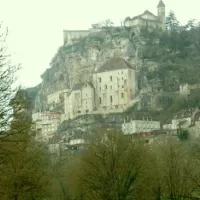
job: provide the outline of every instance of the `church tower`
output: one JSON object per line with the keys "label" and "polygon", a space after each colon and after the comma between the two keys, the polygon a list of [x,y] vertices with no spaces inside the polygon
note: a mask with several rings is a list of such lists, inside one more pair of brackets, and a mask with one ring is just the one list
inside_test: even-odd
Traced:
{"label": "church tower", "polygon": [[160,0],[157,6],[157,12],[158,18],[163,24],[165,27],[165,5],[162,0]]}

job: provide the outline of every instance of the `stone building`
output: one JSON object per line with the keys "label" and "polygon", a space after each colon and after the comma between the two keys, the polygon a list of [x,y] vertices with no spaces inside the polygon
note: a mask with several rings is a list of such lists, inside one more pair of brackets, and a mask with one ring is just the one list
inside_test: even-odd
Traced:
{"label": "stone building", "polygon": [[50,104],[55,104],[53,103],[57,104],[60,103],[60,99],[61,95],[69,91],[68,89],[63,89],[65,90],[60,90],[50,94],[47,96],[47,103]]}
{"label": "stone building", "polygon": [[124,121],[124,123],[122,125],[122,131],[125,135],[132,134],[141,133],[145,133],[150,132],[156,130],[160,130],[160,123],[159,121],[145,120],[132,120],[128,122]]}
{"label": "stone building", "polygon": [[188,109],[184,109],[177,113],[172,120],[172,123],[170,124],[165,124],[163,125],[163,129],[172,130],[177,130],[179,128],[185,129],[189,127],[191,124],[193,119],[199,110],[198,108],[192,108]]}
{"label": "stone building", "polygon": [[79,115],[99,113],[121,112],[134,104],[138,89],[136,74],[136,71],[133,66],[122,58],[118,57],[114,57],[110,59],[101,67],[93,74],[93,79],[92,83],[88,82],[80,83],[75,84],[72,88],[70,93],[66,92],[64,96],[64,113],[61,117],[61,121],[72,119]]}
{"label": "stone building", "polygon": [[56,113],[46,112],[39,112],[41,113],[36,113],[32,114],[32,120],[35,124],[36,134],[36,140],[42,141],[44,142],[48,142],[49,139],[53,137],[54,133],[56,132],[58,127],[60,124],[60,115]]}
{"label": "stone building", "polygon": [[65,118],[67,119],[71,119],[75,117],[77,115],[91,113],[94,109],[94,104],[95,102],[94,97],[95,99],[94,92],[94,88],[92,83],[88,82],[83,82],[85,83],[78,83],[73,86],[72,90],[70,95],[65,94],[65,98],[64,102],[65,106]]}
{"label": "stone building", "polygon": [[190,89],[189,84],[181,84],[179,87],[179,93],[181,97],[188,98],[188,97],[190,94]]}
{"label": "stone building", "polygon": [[165,28],[165,5],[162,0],[160,0],[157,6],[157,16],[155,15],[151,12],[147,10],[143,11],[145,12],[132,18],[128,17],[125,19],[124,24],[125,27],[130,27],[135,30],[133,30],[135,34],[138,32],[140,32],[141,28],[146,26],[154,28],[159,27],[164,30]]}
{"label": "stone building", "polygon": [[92,24],[92,27],[88,30],[64,30],[63,33],[64,45],[70,45],[83,38],[86,37],[90,34],[100,32],[104,30],[97,24]]}
{"label": "stone building", "polygon": [[110,59],[101,67],[93,74],[93,82],[95,89],[95,104],[98,111],[103,112],[111,112],[116,110],[125,109],[130,106],[133,100],[137,93],[138,88],[137,84],[136,71],[133,66],[122,58],[118,57],[114,57]]}

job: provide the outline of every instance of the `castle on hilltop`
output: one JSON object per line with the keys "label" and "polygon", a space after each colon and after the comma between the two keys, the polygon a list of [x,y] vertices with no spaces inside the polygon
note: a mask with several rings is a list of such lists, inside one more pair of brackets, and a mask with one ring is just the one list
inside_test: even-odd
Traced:
{"label": "castle on hilltop", "polygon": [[155,15],[151,12],[147,10],[143,11],[145,12],[132,18],[128,17],[125,19],[124,24],[125,27],[129,27],[133,28],[137,31],[139,32],[139,31],[142,27],[146,26],[154,28],[159,27],[164,30],[165,28],[165,5],[162,0],[160,0],[157,6],[157,16]]}
{"label": "castle on hilltop", "polygon": [[[153,13],[147,10],[143,11],[145,12],[132,18],[128,17],[127,16],[124,22],[124,27],[131,28],[132,28],[134,33],[136,34],[139,33],[141,28],[145,26],[147,26],[153,28],[159,27],[163,30],[165,30],[165,5],[162,0],[160,0],[157,6],[157,16],[153,14]],[[78,40],[82,38],[86,37],[90,34],[103,31],[105,29],[97,24],[92,24],[92,25],[91,29],[87,30],[64,30],[63,33],[64,44],[67,45],[72,44]]]}

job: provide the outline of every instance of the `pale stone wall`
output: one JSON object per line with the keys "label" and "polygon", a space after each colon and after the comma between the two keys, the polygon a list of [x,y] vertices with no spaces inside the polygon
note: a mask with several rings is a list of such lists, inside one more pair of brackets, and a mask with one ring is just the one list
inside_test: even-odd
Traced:
{"label": "pale stone wall", "polygon": [[121,70],[116,70],[98,73],[93,74],[93,81],[95,88],[96,100],[96,104],[97,110],[104,112],[105,111],[110,111],[123,108],[126,107],[131,104],[131,101],[135,96],[137,92],[137,82],[135,72],[135,70],[127,69],[119,69]]}
{"label": "pale stone wall", "polygon": [[82,95],[81,93],[82,101],[82,110],[81,108],[82,113],[91,113],[94,109],[94,88],[92,88],[89,84],[85,84],[83,88],[82,89]]}
{"label": "pale stone wall", "polygon": [[157,16],[158,14],[158,18],[164,25],[166,20],[165,19],[165,8],[163,7],[159,7],[161,8],[157,8],[157,14],[158,12]]}
{"label": "pale stone wall", "polygon": [[64,93],[70,91],[67,89],[63,90],[61,90],[54,93],[48,95],[47,98],[47,103],[49,104],[56,103],[56,104],[60,102],[60,95]]}
{"label": "pale stone wall", "polygon": [[73,42],[73,40],[79,39],[85,37],[89,35],[90,31],[88,30],[64,30],[63,33],[64,40],[64,44],[72,44]]}
{"label": "pale stone wall", "polygon": [[132,120],[129,122],[124,122],[122,125],[122,130],[124,134],[132,134],[144,132],[150,132],[154,130],[160,130],[160,122],[156,121],[152,121],[136,120]]}
{"label": "pale stone wall", "polygon": [[173,119],[171,124],[167,124],[163,125],[163,129],[170,130],[177,130],[175,129],[179,128],[179,124],[180,122],[184,122],[181,126],[181,128],[185,128],[184,129],[188,128],[191,124],[191,122],[192,118],[188,117],[189,118],[174,119]]}
{"label": "pale stone wall", "polygon": [[72,105],[73,107],[72,102],[72,95],[71,95],[67,93],[65,93],[64,98],[64,113],[65,113],[63,117],[62,115],[62,121],[65,120],[67,120],[73,118],[73,110]]}
{"label": "pale stone wall", "polygon": [[187,84],[184,84],[180,85],[179,89],[179,93],[181,97],[188,97],[188,96],[190,93],[189,85]]}
{"label": "pale stone wall", "polygon": [[141,18],[145,19],[146,20],[157,20],[157,17],[156,17],[152,15],[147,14],[143,14],[142,16],[141,14]]}
{"label": "pale stone wall", "polygon": [[67,119],[72,119],[76,116],[80,115],[81,114],[91,113],[94,109],[94,89],[90,84],[86,83],[85,83],[81,89],[76,90],[72,91],[70,95],[65,94],[64,104],[65,108],[65,116],[62,117],[65,117],[67,121]]}
{"label": "pale stone wall", "polygon": [[163,124],[163,129],[168,130],[173,130],[177,129],[177,126],[175,126],[172,124],[165,124],[164,126]]}
{"label": "pale stone wall", "polygon": [[124,23],[125,27],[142,27],[146,26],[146,23],[148,23],[149,28],[151,27],[153,28],[157,28],[155,27],[160,26],[162,29],[163,25],[164,24],[157,22],[159,21],[154,21],[146,19],[145,20],[139,19],[130,20],[132,19],[128,20],[127,19]]}
{"label": "pale stone wall", "polygon": [[69,143],[71,145],[84,144],[85,142],[85,140],[83,139],[71,139]]}
{"label": "pale stone wall", "polygon": [[35,122],[36,126],[36,131],[38,131],[37,136],[36,134],[36,139],[42,141],[46,142],[47,141],[52,137],[54,133],[57,129],[60,124],[60,115],[58,114],[46,112],[42,112],[44,113],[36,113],[32,115],[33,120],[34,118],[33,122]]}

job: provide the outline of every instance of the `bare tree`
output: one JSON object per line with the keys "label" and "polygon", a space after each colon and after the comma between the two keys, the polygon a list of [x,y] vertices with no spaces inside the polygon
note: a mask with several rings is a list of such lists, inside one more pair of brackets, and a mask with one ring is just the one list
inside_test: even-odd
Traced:
{"label": "bare tree", "polygon": [[143,143],[136,142],[132,142],[130,139],[126,138],[121,134],[113,130],[109,130],[90,144],[87,151],[75,162],[76,170],[70,173],[76,176],[71,180],[76,180],[74,185],[76,193],[78,191],[80,192],[77,195],[83,199],[94,199],[121,200],[130,199],[135,197],[136,199],[140,191],[142,183],[142,173],[144,169],[143,157],[144,153]]}
{"label": "bare tree", "polygon": [[187,172],[190,165],[190,160],[187,154],[188,154],[185,144],[181,144],[180,142],[169,140],[164,143],[160,144],[155,144],[151,147],[151,151],[152,161],[149,165],[148,182],[152,199],[158,199],[156,200],[165,199],[175,200],[180,199],[186,199],[192,196],[193,188],[191,180]]}
{"label": "bare tree", "polygon": [[12,116],[12,109],[9,105],[9,103],[14,94],[16,90],[14,87],[14,85],[16,78],[16,71],[18,70],[18,66],[15,66],[11,64],[10,57],[7,53],[6,42],[7,33],[8,31],[3,28],[2,24],[0,24],[0,135],[1,135],[8,129]]}
{"label": "bare tree", "polygon": [[7,136],[2,139],[0,143],[0,150],[1,156],[0,171],[2,175],[0,178],[0,199],[9,200],[32,200],[38,198],[44,198],[48,196],[50,191],[50,173],[51,171],[49,157],[47,150],[44,144],[40,144],[34,140],[35,130],[31,128],[31,123],[29,111],[29,105],[26,100],[26,95],[25,91],[19,91],[16,96],[16,97],[12,102],[15,111],[11,126],[10,130],[8,132]]}

